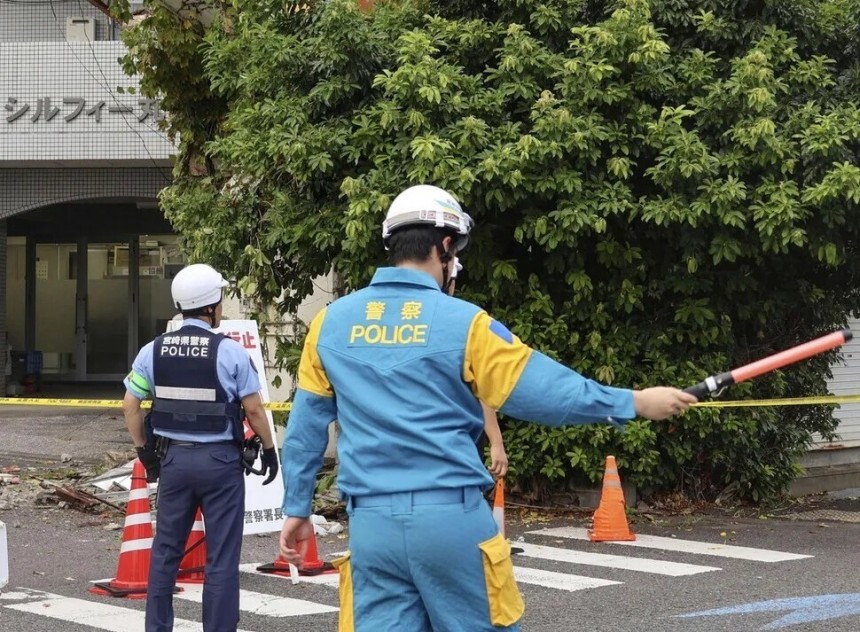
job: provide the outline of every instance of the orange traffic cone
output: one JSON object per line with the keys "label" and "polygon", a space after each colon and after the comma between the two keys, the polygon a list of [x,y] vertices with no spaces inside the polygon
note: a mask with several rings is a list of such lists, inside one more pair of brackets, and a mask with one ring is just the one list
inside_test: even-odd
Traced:
{"label": "orange traffic cone", "polygon": [[305,557],[299,569],[299,575],[315,575],[330,572],[339,572],[331,564],[323,561],[319,556],[316,541],[316,534],[314,533],[309,542]]}
{"label": "orange traffic cone", "polygon": [[150,512],[149,493],[144,466],[140,460],[134,460],[131,487],[128,498],[127,512],[117,569],[115,578],[107,582],[96,583],[90,590],[93,594],[138,599],[145,598],[148,580],[153,532]]}
{"label": "orange traffic cone", "polygon": [[505,537],[505,508],[504,485],[504,478],[499,478],[496,482],[494,494],[492,514],[498,526],[500,533]]}
{"label": "orange traffic cone", "polygon": [[625,500],[614,456],[607,456],[606,460],[601,499],[593,518],[593,526],[589,533],[590,541],[631,541],[636,539],[628,525],[625,508]]}
{"label": "orange traffic cone", "polygon": [[[504,479],[500,478],[496,482],[493,499],[493,506],[492,513],[501,534],[506,538],[505,521],[505,494]],[[511,554],[517,554],[525,552],[523,548],[511,546]]]}
{"label": "orange traffic cone", "polygon": [[289,564],[279,553],[277,558],[271,563],[260,565],[255,569],[259,572],[287,577],[291,576]]}
{"label": "orange traffic cone", "polygon": [[[324,562],[319,556],[316,541],[316,536],[314,533],[309,542],[305,557],[301,565],[298,569],[299,575],[310,576],[329,573],[335,573],[339,571],[330,563]],[[279,555],[274,562],[257,567],[256,571],[272,574],[289,577],[290,575],[289,563]]]}
{"label": "orange traffic cone", "polygon": [[198,508],[194,524],[187,543],[185,554],[180,564],[176,581],[191,583],[202,583],[204,580],[204,571],[206,559],[205,532],[203,518],[200,508]]}

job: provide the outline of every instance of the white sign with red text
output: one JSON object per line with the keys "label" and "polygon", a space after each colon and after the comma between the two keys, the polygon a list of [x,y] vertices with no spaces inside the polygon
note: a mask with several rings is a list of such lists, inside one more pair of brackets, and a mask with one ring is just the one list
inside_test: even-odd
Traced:
{"label": "white sign with red text", "polygon": [[[264,486],[263,482],[267,477],[251,474],[245,477],[245,535],[253,533],[269,533],[273,531],[280,531],[284,521],[281,512],[281,504],[284,499],[284,480],[279,473],[272,482]],[[256,320],[222,320],[219,328],[211,330],[234,340],[244,347],[250,356],[260,378],[260,395],[265,403],[269,403],[269,382],[266,378],[266,365],[263,359],[263,352]],[[167,331],[173,331],[182,327],[182,321],[177,319],[167,322]],[[271,411],[266,410],[266,417],[269,421],[269,431],[274,439],[276,435]],[[258,458],[253,468],[260,470],[260,462]],[[206,516],[203,516],[203,523],[206,524]],[[274,449],[278,451],[277,441]],[[247,422],[244,428],[248,429]]]}
{"label": "white sign with red text", "polygon": [[[246,476],[246,489],[244,535],[281,531],[283,520],[281,509],[284,491],[281,473],[267,486],[262,485],[265,477],[253,474]],[[252,320],[223,320],[214,332],[223,334],[239,343],[246,349],[257,371],[261,386],[261,396],[264,403],[270,402],[268,386],[257,322]],[[182,326],[182,320],[168,321],[167,332],[174,331]],[[267,410],[266,415],[273,440],[276,436],[271,412]],[[259,458],[254,467],[260,469]],[[277,442],[275,446],[277,452]]]}

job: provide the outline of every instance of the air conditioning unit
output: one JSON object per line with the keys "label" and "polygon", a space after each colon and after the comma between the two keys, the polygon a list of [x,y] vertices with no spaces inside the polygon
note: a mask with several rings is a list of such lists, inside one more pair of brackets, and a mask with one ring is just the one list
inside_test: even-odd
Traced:
{"label": "air conditioning unit", "polygon": [[96,19],[91,17],[66,17],[66,37],[67,41],[76,41],[91,42],[96,40]]}

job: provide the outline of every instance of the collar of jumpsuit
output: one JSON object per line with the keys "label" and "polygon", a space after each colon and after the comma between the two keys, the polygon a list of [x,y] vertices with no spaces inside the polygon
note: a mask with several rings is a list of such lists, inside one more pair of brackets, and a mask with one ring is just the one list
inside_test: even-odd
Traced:
{"label": "collar of jumpsuit", "polygon": [[399,267],[385,267],[377,269],[370,285],[375,285],[387,283],[398,283],[415,285],[441,291],[438,282],[429,274],[415,269]]}

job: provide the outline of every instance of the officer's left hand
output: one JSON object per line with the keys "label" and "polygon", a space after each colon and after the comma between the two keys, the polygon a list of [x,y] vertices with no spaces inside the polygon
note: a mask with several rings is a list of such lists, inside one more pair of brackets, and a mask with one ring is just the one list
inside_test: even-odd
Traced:
{"label": "officer's left hand", "polygon": [[698,401],[696,397],[679,389],[670,387],[652,387],[633,391],[635,413],[639,416],[654,420],[662,420],[677,414],[682,413],[688,409],[690,405]]}
{"label": "officer's left hand", "polygon": [[274,446],[267,449],[263,449],[261,458],[262,470],[261,475],[269,474],[262,485],[266,485],[273,481],[278,474],[279,470],[279,466],[278,457]]}

